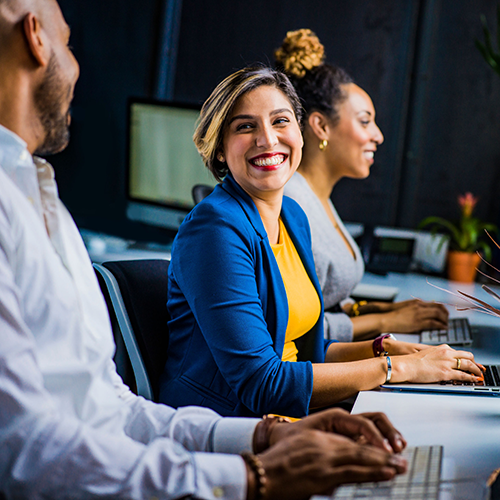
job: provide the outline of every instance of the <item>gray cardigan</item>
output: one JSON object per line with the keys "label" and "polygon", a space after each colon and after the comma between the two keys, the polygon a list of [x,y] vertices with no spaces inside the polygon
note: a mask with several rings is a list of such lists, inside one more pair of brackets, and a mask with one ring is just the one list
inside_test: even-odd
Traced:
{"label": "gray cardigan", "polygon": [[[364,271],[364,265],[360,250],[346,229],[331,202],[330,206],[341,230],[354,251],[356,258],[354,259],[324,209],[320,201],[308,184],[304,177],[296,172],[285,187],[285,194],[298,202],[308,217],[312,234],[312,244],[316,270],[323,294],[325,311],[332,307],[349,299],[349,295],[362,278]],[[326,338],[344,341],[353,341],[353,327],[351,319],[343,312],[335,313],[325,312],[324,319],[324,332]]]}

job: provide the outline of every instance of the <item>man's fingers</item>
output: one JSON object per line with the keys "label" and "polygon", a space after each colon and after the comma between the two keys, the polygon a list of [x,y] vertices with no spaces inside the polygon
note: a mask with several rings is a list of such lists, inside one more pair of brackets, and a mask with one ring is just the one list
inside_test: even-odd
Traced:
{"label": "man's fingers", "polygon": [[[385,414],[377,412],[378,413],[368,413],[360,414],[360,416],[372,421],[383,437],[385,442],[383,447],[389,451],[400,452],[406,447],[406,441],[401,434],[392,424]],[[370,441],[369,437],[365,435],[366,439],[374,445],[377,443]],[[387,440],[390,446],[390,450],[387,446]]]}
{"label": "man's fingers", "polygon": [[342,449],[335,453],[331,465],[335,468],[354,465],[358,466],[375,467],[388,467],[392,468],[398,473],[404,473],[407,469],[407,462],[401,455],[391,454],[369,445],[359,445],[353,444]]}
{"label": "man's fingers", "polygon": [[356,483],[373,482],[384,481],[392,479],[397,473],[394,468],[386,466],[370,466],[348,465],[349,466],[339,467],[331,477],[333,482],[333,486],[337,487],[343,484]]}

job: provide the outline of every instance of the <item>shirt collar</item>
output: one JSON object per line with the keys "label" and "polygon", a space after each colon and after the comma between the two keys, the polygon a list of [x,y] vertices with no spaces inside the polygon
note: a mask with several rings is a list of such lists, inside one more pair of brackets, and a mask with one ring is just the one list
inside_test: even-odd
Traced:
{"label": "shirt collar", "polygon": [[14,133],[1,125],[0,126],[0,166],[11,178],[18,167],[29,167],[33,168],[33,162],[32,157],[27,148],[27,143]]}
{"label": "shirt collar", "polygon": [[0,125],[0,167],[15,184],[26,197],[40,217],[43,218],[37,169],[35,165],[34,160],[27,148],[27,144],[21,138],[11,131]]}

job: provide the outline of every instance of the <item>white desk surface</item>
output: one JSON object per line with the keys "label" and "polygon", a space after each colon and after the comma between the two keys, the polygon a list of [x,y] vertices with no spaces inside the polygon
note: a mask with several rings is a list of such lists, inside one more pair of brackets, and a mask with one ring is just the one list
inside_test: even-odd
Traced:
{"label": "white desk surface", "polygon": [[[485,481],[493,470],[500,467],[500,397],[474,396],[441,394],[437,395],[414,393],[398,393],[381,390],[360,392],[353,409],[354,413],[370,411],[381,411],[387,414],[396,427],[401,431],[411,446],[439,444],[444,445],[444,456],[454,462],[456,477],[461,478],[475,477],[481,481]],[[467,315],[475,331],[474,342],[470,349],[474,354],[477,361],[485,363],[500,363],[500,318],[476,312],[457,312],[454,307],[449,307],[451,317]],[[460,303],[454,297],[427,284],[426,277],[422,275],[390,273],[386,276],[379,276],[367,273],[363,279],[364,283],[392,286],[397,286],[401,290],[395,300],[405,300],[413,297],[455,304]],[[461,290],[493,304],[493,299],[477,284],[464,284],[432,277],[428,281],[448,290]]]}
{"label": "white desk surface", "polygon": [[439,444],[444,446],[444,457],[454,461],[456,478],[475,478],[486,481],[492,471],[500,466],[500,398],[479,396],[466,396],[399,393],[380,391],[367,391],[359,394],[353,409],[353,413],[380,411],[385,412],[392,422],[404,436],[410,446]]}

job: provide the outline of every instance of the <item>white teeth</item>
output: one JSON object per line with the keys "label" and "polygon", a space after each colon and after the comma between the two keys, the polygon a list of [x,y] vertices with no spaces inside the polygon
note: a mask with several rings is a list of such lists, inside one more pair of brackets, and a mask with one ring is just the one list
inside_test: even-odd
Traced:
{"label": "white teeth", "polygon": [[372,151],[367,151],[363,152],[364,157],[368,159],[373,159],[374,157],[374,152]]}
{"label": "white teeth", "polygon": [[257,166],[274,166],[279,164],[283,162],[285,157],[283,156],[285,155],[273,155],[275,156],[264,158],[259,158],[254,160],[253,163]]}

